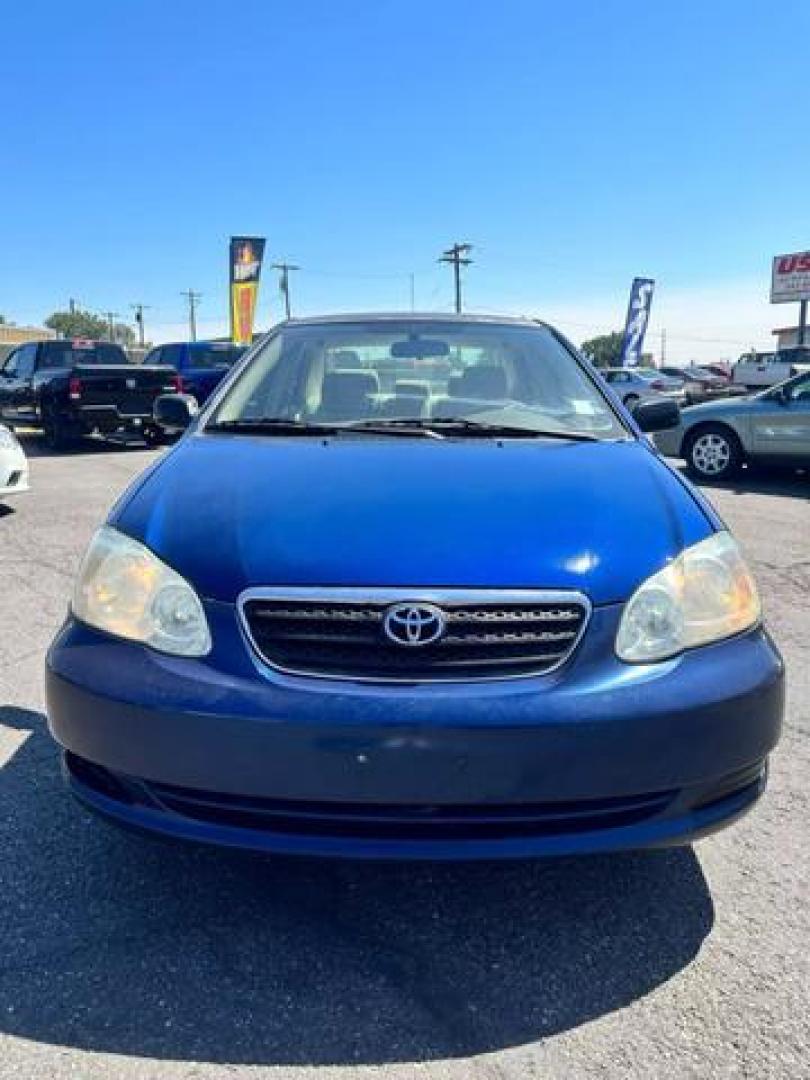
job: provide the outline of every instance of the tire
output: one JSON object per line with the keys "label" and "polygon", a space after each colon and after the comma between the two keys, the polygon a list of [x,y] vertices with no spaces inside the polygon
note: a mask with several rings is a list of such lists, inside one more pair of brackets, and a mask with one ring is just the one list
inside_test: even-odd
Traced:
{"label": "tire", "polygon": [[148,448],[157,448],[168,444],[168,437],[162,430],[155,428],[146,428],[143,432],[143,440]]}
{"label": "tire", "polygon": [[725,480],[735,475],[741,467],[744,457],[742,447],[736,434],[729,428],[721,424],[701,426],[688,434],[684,451],[684,455],[691,473],[700,480]]}
{"label": "tire", "polygon": [[76,441],[72,433],[57,416],[49,416],[44,420],[43,429],[45,443],[48,448],[54,451],[62,451],[71,447]]}

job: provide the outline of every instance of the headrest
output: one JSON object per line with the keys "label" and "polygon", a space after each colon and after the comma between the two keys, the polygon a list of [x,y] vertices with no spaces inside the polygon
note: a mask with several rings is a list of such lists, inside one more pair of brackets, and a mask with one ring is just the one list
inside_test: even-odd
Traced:
{"label": "headrest", "polygon": [[333,371],[324,375],[322,386],[321,403],[322,407],[348,406],[365,404],[368,396],[378,392],[379,386],[377,377],[375,372],[343,371],[337,372]]}
{"label": "headrest", "polygon": [[461,374],[457,395],[490,400],[498,400],[507,397],[507,384],[505,371],[501,366],[494,366],[475,365],[468,368]]}

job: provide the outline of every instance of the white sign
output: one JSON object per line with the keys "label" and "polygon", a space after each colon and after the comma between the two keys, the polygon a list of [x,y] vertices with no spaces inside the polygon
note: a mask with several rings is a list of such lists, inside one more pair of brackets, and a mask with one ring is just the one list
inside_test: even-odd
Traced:
{"label": "white sign", "polygon": [[771,302],[775,303],[806,300],[810,299],[810,251],[776,256],[773,261],[771,293]]}

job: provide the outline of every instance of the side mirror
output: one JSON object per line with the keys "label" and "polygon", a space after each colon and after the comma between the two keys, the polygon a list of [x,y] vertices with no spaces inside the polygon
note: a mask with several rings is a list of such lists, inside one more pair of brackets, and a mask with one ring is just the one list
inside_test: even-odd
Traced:
{"label": "side mirror", "polygon": [[199,413],[199,405],[193,396],[185,394],[165,394],[157,397],[153,405],[153,418],[156,424],[166,432],[176,432],[185,430]]}
{"label": "side mirror", "polygon": [[635,420],[642,432],[649,433],[678,427],[681,421],[680,408],[676,402],[668,400],[639,402],[632,411]]}

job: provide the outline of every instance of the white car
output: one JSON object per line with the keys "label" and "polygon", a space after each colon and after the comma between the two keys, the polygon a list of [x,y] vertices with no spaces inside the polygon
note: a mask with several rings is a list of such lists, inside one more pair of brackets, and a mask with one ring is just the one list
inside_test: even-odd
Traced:
{"label": "white car", "polygon": [[28,463],[22,448],[13,432],[3,425],[0,425],[0,501],[8,496],[29,490],[28,473]]}
{"label": "white car", "polygon": [[810,346],[805,345],[785,348],[775,352],[748,353],[740,357],[732,370],[732,381],[735,386],[756,390],[776,385],[800,373],[810,370]]}
{"label": "white car", "polygon": [[632,410],[639,402],[666,399],[674,400],[679,405],[686,404],[685,380],[665,375],[656,369],[644,367],[619,367],[600,369],[600,373],[627,407]]}

